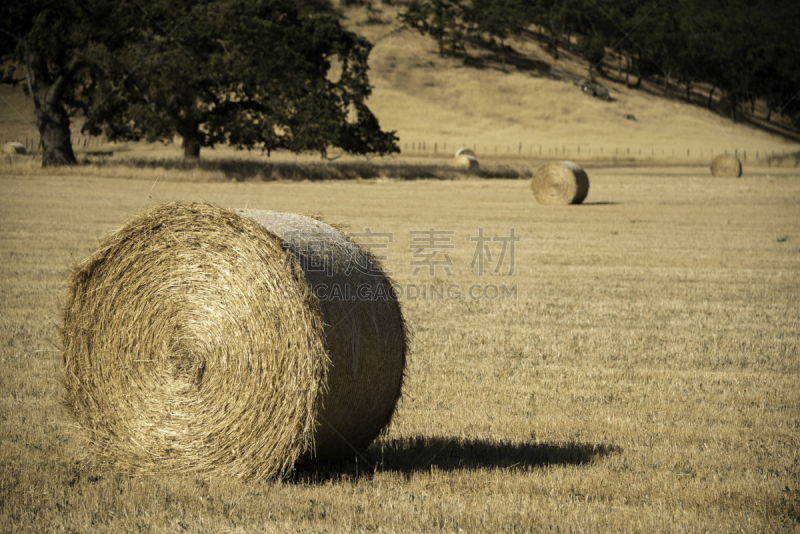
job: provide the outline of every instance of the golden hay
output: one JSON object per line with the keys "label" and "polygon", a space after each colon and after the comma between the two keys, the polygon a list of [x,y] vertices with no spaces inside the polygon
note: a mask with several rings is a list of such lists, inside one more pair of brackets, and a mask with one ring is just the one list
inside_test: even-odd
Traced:
{"label": "golden hay", "polygon": [[24,155],[26,154],[26,150],[25,146],[20,143],[16,142],[9,142],[2,145],[2,152],[8,154],[15,154]]}
{"label": "golden hay", "polygon": [[455,154],[455,158],[459,158],[459,156],[464,155],[471,156],[475,157],[476,156],[475,152],[471,149],[466,147],[462,147],[457,150]]}
{"label": "golden hay", "polygon": [[589,182],[587,174],[577,165],[568,161],[561,162],[551,162],[543,165],[537,169],[531,181],[531,186],[535,197],[539,204],[548,205],[556,205],[579,204],[586,198],[589,188]]}
{"label": "golden hay", "polygon": [[712,176],[716,177],[733,178],[741,177],[742,173],[742,166],[740,160],[734,156],[726,154],[721,154],[712,159],[711,170]]}
{"label": "golden hay", "polygon": [[287,474],[299,460],[305,461],[350,458],[369,444],[392,418],[401,389],[405,364],[406,334],[401,312],[387,278],[369,254],[333,228],[317,220],[295,215],[251,210],[239,213],[207,205],[175,203],[157,206],[141,213],[105,240],[93,255],[73,269],[63,310],[62,343],[66,406],[75,418],[99,464],[132,474],[196,472],[217,475],[262,478]]}
{"label": "golden hay", "polygon": [[458,168],[466,170],[470,172],[477,172],[479,169],[479,165],[478,161],[474,156],[470,155],[463,154],[455,158],[454,162],[454,166]]}

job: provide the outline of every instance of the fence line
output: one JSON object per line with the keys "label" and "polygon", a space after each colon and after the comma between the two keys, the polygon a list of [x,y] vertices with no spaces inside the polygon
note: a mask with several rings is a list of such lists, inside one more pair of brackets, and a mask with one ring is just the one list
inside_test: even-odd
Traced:
{"label": "fence line", "polygon": [[[716,151],[712,148],[687,147],[684,153],[671,147],[660,149],[660,155],[657,155],[657,149],[653,146],[648,149],[641,147],[602,146],[574,145],[568,146],[564,144],[552,146],[541,144],[527,144],[519,143],[512,145],[508,144],[480,145],[482,151],[478,151],[479,145],[467,143],[460,144],[437,141],[431,144],[425,141],[402,142],[401,153],[440,156],[446,157],[455,154],[457,147],[471,148],[478,156],[524,156],[544,158],[569,156],[582,159],[628,159],[632,160],[643,159],[696,162],[711,161]],[[777,157],[793,156],[784,149],[778,150],[751,150],[750,157],[754,160],[766,160]],[[744,163],[748,160],[748,150],[725,149],[716,153],[732,153]],[[448,144],[452,150],[447,150]]]}
{"label": "fence line", "polygon": [[[565,144],[550,146],[543,144],[528,143],[525,151],[525,143],[507,144],[481,145],[483,151],[478,151],[478,145],[466,143],[461,144],[444,142],[440,145],[438,141],[430,144],[426,141],[402,142],[401,153],[440,156],[444,157],[455,154],[456,147],[470,148],[479,156],[496,156],[500,157],[513,156],[538,158],[571,157],[578,159],[617,159],[621,157],[629,160],[646,159],[675,162],[679,161],[696,162],[710,161],[714,156],[714,149],[686,147],[685,157],[673,147],[668,150],[662,147],[659,158],[656,147],[650,147],[649,156],[646,149],[637,146],[634,154],[629,146],[623,147],[595,146],[578,144],[569,146]],[[104,136],[73,136],[71,138],[73,149],[89,149],[108,144],[109,140]],[[786,149],[772,150],[756,150],[754,156],[751,150],[751,158],[757,161],[762,160],[781,159],[794,156],[796,162],[800,162],[800,151],[787,154]],[[40,137],[25,137],[24,142],[6,138],[2,143],[17,142],[24,145],[27,153],[39,152],[43,149]],[[744,163],[748,160],[747,150],[729,149],[725,148],[722,153],[732,153]],[[448,152],[448,144],[451,148]]]}

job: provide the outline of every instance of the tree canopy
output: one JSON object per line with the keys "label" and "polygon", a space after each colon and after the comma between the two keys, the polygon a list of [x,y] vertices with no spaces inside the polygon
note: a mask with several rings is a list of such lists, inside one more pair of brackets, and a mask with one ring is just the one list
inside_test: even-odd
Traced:
{"label": "tree canopy", "polygon": [[[385,154],[398,151],[394,132],[383,132],[365,102],[371,91],[367,73],[367,61],[372,45],[365,39],[344,29],[334,13],[319,2],[293,2],[286,0],[216,0],[202,4],[183,0],[155,0],[144,3],[102,0],[83,2],[71,0],[51,4],[42,0],[19,6],[3,6],[1,15],[10,14],[0,29],[4,46],[24,68],[26,82],[33,96],[45,150],[43,166],[75,162],[69,142],[70,117],[84,116],[84,132],[120,140],[170,141],[177,135],[183,138],[185,156],[198,156],[201,148],[226,143],[238,148],[325,152],[331,145],[355,154]],[[5,79],[19,79],[18,72],[6,67]]]}

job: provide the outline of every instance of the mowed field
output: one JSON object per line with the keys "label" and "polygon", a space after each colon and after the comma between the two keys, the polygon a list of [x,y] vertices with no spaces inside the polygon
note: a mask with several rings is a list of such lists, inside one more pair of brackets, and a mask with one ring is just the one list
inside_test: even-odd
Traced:
{"label": "mowed field", "polygon": [[[40,170],[0,173],[0,532],[434,532],[612,532],[800,532],[800,382],[798,296],[800,280],[800,171],[749,167],[742,179],[711,178],[707,167],[587,168],[592,188],[583,206],[546,207],[536,204],[527,180],[364,180],[305,182],[175,182],[167,174],[157,180],[81,174],[79,169],[54,176]],[[412,334],[406,385],[398,414],[388,430],[358,459],[299,470],[289,480],[235,480],[172,476],[132,478],[94,469],[60,403],[59,307],[70,265],[92,253],[101,239],[146,206],[175,200],[316,214],[356,231],[392,234],[384,249],[375,250],[405,293],[401,303]],[[449,237],[450,275],[441,267],[414,273],[421,230]],[[483,275],[469,267],[476,254],[476,236],[509,237],[512,231],[520,240],[501,257],[502,240],[485,242]],[[509,290],[496,299],[490,286]]]}

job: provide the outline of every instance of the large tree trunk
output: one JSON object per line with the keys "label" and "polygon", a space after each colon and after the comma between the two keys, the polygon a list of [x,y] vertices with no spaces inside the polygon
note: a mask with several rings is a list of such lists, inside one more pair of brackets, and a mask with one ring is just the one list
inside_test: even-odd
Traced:
{"label": "large tree trunk", "polygon": [[202,138],[199,129],[199,123],[193,122],[186,122],[178,126],[178,132],[181,136],[183,140],[184,159],[196,159],[200,157],[201,142]]}
{"label": "large tree trunk", "polygon": [[71,143],[70,119],[64,107],[63,96],[67,85],[79,68],[79,62],[74,56],[63,68],[60,75],[54,76],[49,72],[48,67],[41,55],[32,45],[26,44],[24,49],[27,84],[34,101],[35,113],[43,150],[42,167],[77,164]]}
{"label": "large tree trunk", "polygon": [[183,142],[184,154],[184,159],[196,159],[200,157],[200,150],[201,146],[199,141],[196,139],[190,139],[184,138]]}

